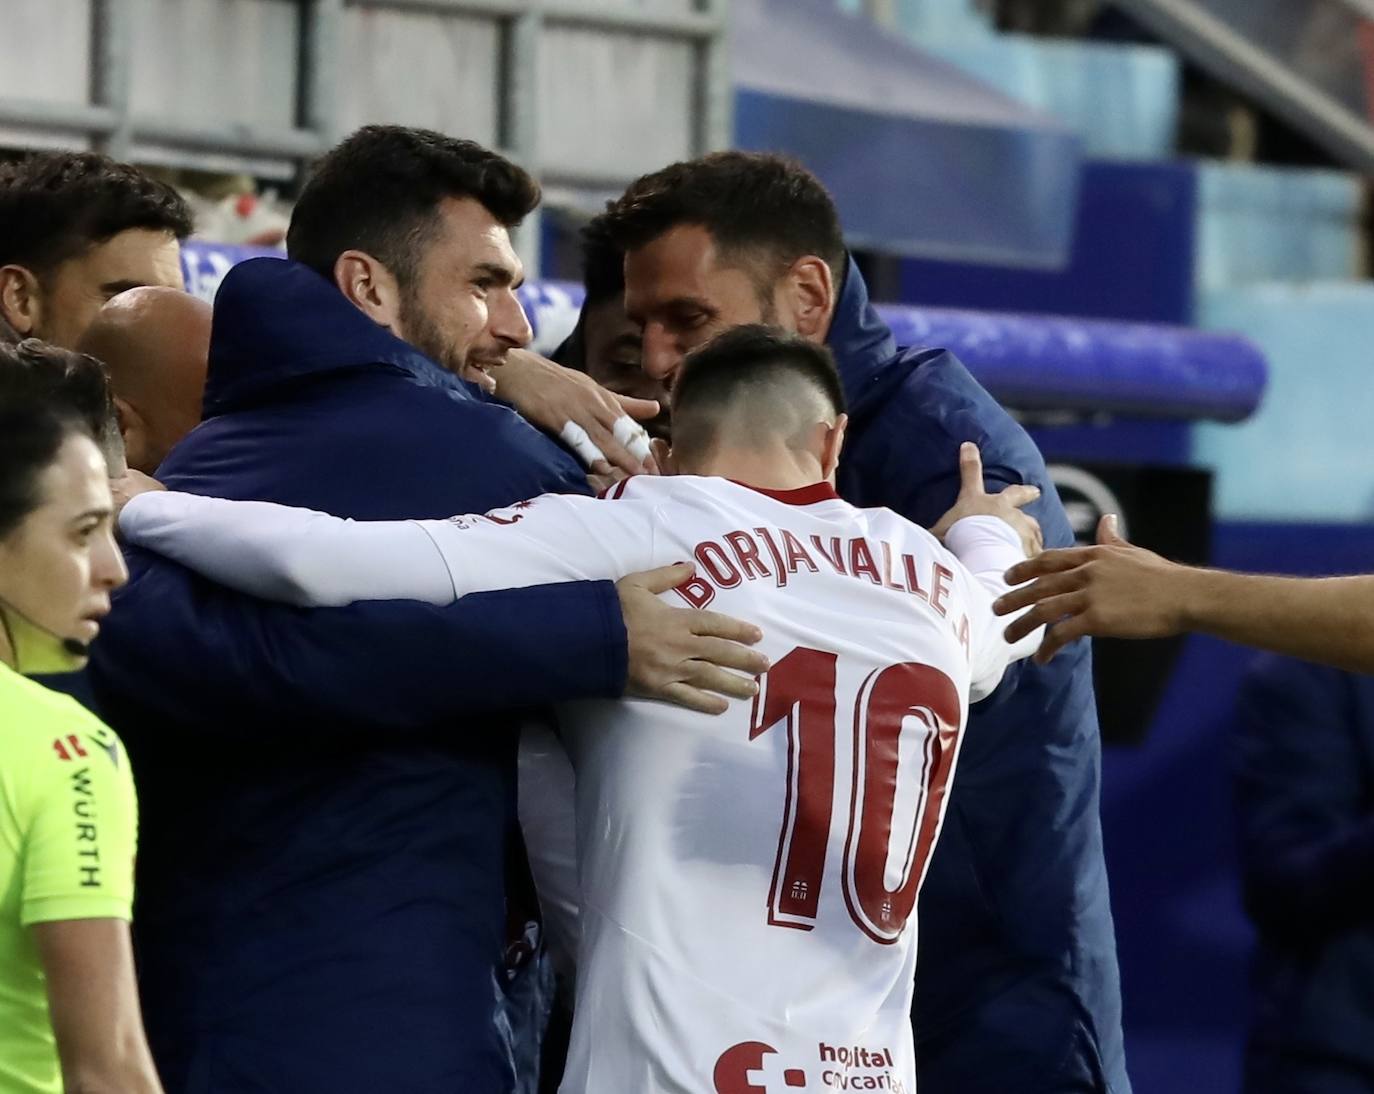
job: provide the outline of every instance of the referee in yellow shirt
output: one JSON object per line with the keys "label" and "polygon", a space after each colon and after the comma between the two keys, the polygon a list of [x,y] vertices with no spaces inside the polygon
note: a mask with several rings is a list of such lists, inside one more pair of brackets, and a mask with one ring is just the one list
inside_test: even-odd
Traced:
{"label": "referee in yellow shirt", "polygon": [[136,802],[128,760],[115,734],[76,702],[27,679],[25,675],[78,670],[110,604],[110,592],[128,576],[112,536],[112,505],[104,460],[96,445],[109,403],[103,371],[94,360],[28,340],[17,346],[0,345],[0,1090],[8,1094],[50,1094],[105,1091],[133,1094],[162,1092],[143,1033],[129,933],[136,831]]}

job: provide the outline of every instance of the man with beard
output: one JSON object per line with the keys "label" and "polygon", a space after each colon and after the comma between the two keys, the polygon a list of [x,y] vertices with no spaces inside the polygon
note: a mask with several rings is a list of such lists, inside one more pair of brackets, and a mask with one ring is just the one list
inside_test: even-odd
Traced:
{"label": "man with beard", "polygon": [[[128,744],[144,802],[136,942],[150,1043],[169,1091],[456,1091],[501,1094],[511,1088],[511,1051],[494,1020],[502,991],[518,710],[561,699],[640,693],[714,712],[726,707],[725,695],[752,695],[764,659],[728,639],[756,640],[757,629],[661,604],[653,594],[687,578],[682,565],[631,578],[492,594],[417,613],[385,604],[305,614],[233,594],[158,558],[132,551],[130,582],[91,669],[99,701]],[[514,291],[524,275],[507,233],[539,200],[529,175],[487,149],[427,131],[371,126],[326,155],[301,194],[287,240],[291,261],[259,258],[229,272],[216,299],[203,422],[160,467],[166,485],[192,492],[306,505],[358,520],[442,515],[509,504],[542,492],[587,492],[582,472],[566,452],[459,377],[490,387],[505,355],[530,337]]]}
{"label": "man with beard", "polygon": [[[1088,645],[1078,641],[1049,667],[1021,664],[972,718],[958,786],[926,883],[914,1014],[922,1094],[991,1094],[1011,1090],[1050,1094],[1129,1091],[1122,1043],[1119,982],[1098,808],[1100,749]],[[835,203],[818,180],[798,164],[776,156],[727,151],[673,165],[637,180],[611,208],[606,221],[612,240],[625,252],[626,312],[643,332],[643,368],[671,389],[686,354],[723,330],[749,323],[770,322],[833,350],[850,408],[850,440],[836,480],[843,499],[861,507],[884,507],[929,528],[958,495],[957,452],[969,440],[980,446],[989,490],[1030,483],[1043,491],[1031,508],[1050,547],[1072,543],[1069,524],[1034,443],[949,352],[899,346],[870,303],[862,277],[846,249]]]}
{"label": "man with beard", "polygon": [[116,294],[137,286],[158,285],[181,289],[180,242],[193,230],[190,210],[174,189],[135,168],[94,152],[34,152],[12,163],[0,165],[0,321],[23,337],[36,337],[65,348],[73,348],[103,304]]}

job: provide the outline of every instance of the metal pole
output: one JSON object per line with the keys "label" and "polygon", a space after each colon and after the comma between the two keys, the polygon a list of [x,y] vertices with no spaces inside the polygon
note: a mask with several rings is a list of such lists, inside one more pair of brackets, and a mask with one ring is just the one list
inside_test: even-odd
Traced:
{"label": "metal pole", "polygon": [[1272,55],[1251,42],[1217,16],[1189,0],[1113,0],[1149,28],[1174,43],[1177,48],[1198,63],[1220,73],[1235,86],[1265,103],[1275,114],[1309,135],[1337,158],[1362,171],[1374,171],[1374,127],[1290,67],[1277,61]]}
{"label": "metal pole", "polygon": [[344,0],[306,0],[303,9],[302,35],[298,89],[299,101],[297,125],[318,135],[321,150],[331,147],[344,135],[339,131],[338,114],[338,92],[339,54]]}
{"label": "metal pole", "polygon": [[[542,158],[539,128],[540,100],[540,48],[544,27],[544,16],[541,0],[532,0],[527,9],[507,23],[505,37],[505,74],[500,141],[527,171],[539,178]],[[536,209],[516,231],[514,244],[531,276],[538,276],[541,269],[541,213]]]}
{"label": "metal pole", "polygon": [[92,133],[93,145],[116,160],[127,160],[131,154],[133,138],[130,116],[130,99],[133,37],[132,0],[93,0],[91,56],[93,105],[111,111],[115,120],[114,127],[103,133]]}
{"label": "metal pole", "polygon": [[697,50],[697,91],[695,107],[698,114],[695,127],[695,153],[699,155],[731,147],[734,141],[733,116],[734,94],[730,53],[731,37],[729,22],[728,0],[698,0],[698,8],[705,14],[713,17],[717,25],[714,35],[702,41]]}

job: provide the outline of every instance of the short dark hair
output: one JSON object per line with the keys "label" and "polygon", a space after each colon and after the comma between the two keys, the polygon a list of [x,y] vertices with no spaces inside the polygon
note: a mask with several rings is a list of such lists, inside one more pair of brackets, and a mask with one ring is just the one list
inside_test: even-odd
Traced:
{"label": "short dark hair", "polygon": [[801,380],[826,399],[837,416],[845,412],[845,397],[835,360],[829,349],[797,335],[763,325],[749,324],[729,329],[686,356],[671,393],[675,446],[681,449],[686,442],[698,447],[705,443],[704,437],[689,442],[680,424],[688,419],[709,425],[732,407],[738,407],[761,387],[773,388],[779,380]]}
{"label": "short dark hair", "polygon": [[585,305],[593,305],[614,297],[623,296],[625,287],[624,270],[624,251],[613,236],[609,213],[604,213],[590,220],[581,233],[584,287],[586,292]]}
{"label": "short dark hair", "polygon": [[432,130],[378,124],[359,129],[326,154],[316,164],[295,205],[287,235],[288,256],[332,279],[334,263],[345,250],[360,249],[380,260],[404,286],[414,278],[421,246],[437,224],[439,204],[448,197],[478,200],[504,227],[515,227],[538,205],[541,195],[538,183],[519,166],[474,142],[452,138]]}
{"label": "short dark hair", "polygon": [[192,232],[192,216],[184,199],[171,187],[135,167],[92,152],[36,152],[0,166],[0,264],[18,264],[43,277],[57,266],[126,230],[141,229],[169,232],[181,241]]}
{"label": "short dark hair", "polygon": [[66,438],[76,432],[97,442],[110,418],[112,402],[104,366],[93,358],[29,338],[17,344],[0,344],[0,539],[9,535],[39,503],[38,479],[55,458]]}
{"label": "short dark hair", "polygon": [[838,286],[845,272],[846,252],[837,209],[829,193],[816,177],[797,161],[778,155],[727,150],[672,165],[636,180],[609,208],[605,218],[608,235],[623,252],[634,251],[680,225],[700,225],[709,232],[722,252],[729,254],[761,254],[784,267],[809,254],[827,262]]}
{"label": "short dark hair", "polygon": [[623,253],[607,231],[606,218],[603,213],[589,222],[580,232],[584,291],[584,301],[573,331],[552,353],[552,359],[565,367],[584,372],[588,371],[589,363],[586,359],[586,324],[588,310],[615,298],[623,297],[624,289]]}

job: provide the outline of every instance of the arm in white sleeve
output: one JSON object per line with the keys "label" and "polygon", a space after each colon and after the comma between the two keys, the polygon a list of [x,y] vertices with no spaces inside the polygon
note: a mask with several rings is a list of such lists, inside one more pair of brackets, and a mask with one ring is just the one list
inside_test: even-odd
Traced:
{"label": "arm in white sleeve", "polygon": [[416,522],[431,538],[446,563],[456,595],[567,581],[615,579],[653,567],[654,503],[646,499],[600,499],[578,495],[547,494],[485,515]]}
{"label": "arm in white sleeve", "polygon": [[968,582],[970,648],[972,671],[971,698],[975,702],[988,696],[997,687],[1008,664],[1033,654],[1039,647],[1043,634],[1042,627],[1013,645],[1007,643],[1003,633],[1009,621],[993,614],[992,603],[1010,588],[1004,579],[1006,570],[1025,559],[1024,547],[1016,530],[997,517],[982,515],[965,518],[956,522],[945,536],[946,547],[956,558],[972,580]]}
{"label": "arm in white sleeve", "polygon": [[427,533],[414,521],[357,522],[306,509],[252,501],[233,501],[173,492],[148,492],[132,499],[119,516],[119,530],[125,541],[163,555],[223,585],[258,597],[303,606],[343,606],[358,600],[412,599],[438,605],[452,603],[456,594],[444,559]]}
{"label": "arm in white sleeve", "polygon": [[568,581],[616,578],[651,565],[652,518],[641,503],[551,494],[498,512],[443,520],[358,522],[308,510],[261,502],[232,501],[168,492],[151,492],[134,498],[120,514],[120,530],[126,541],[164,555],[224,585],[257,596],[303,606],[341,606],[363,599],[413,599],[443,606],[468,593]]}

